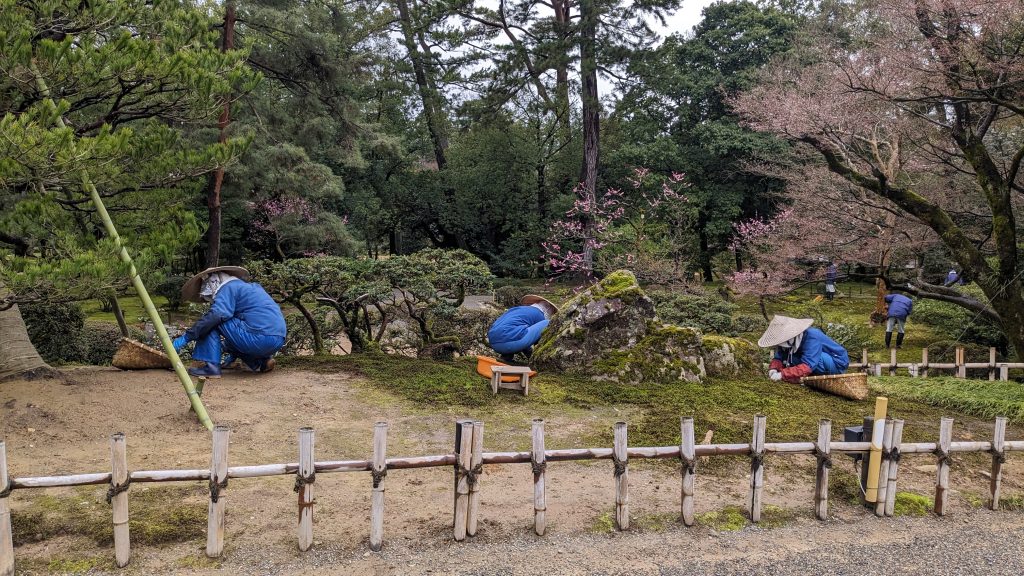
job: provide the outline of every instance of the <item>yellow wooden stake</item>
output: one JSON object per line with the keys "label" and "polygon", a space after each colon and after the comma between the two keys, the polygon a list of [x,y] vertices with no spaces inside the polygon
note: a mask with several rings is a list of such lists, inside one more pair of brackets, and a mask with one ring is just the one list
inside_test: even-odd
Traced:
{"label": "yellow wooden stake", "polygon": [[877,499],[882,446],[887,408],[887,397],[877,397],[875,406],[874,419],[868,466],[868,473],[866,482],[865,499],[868,503],[875,503]]}

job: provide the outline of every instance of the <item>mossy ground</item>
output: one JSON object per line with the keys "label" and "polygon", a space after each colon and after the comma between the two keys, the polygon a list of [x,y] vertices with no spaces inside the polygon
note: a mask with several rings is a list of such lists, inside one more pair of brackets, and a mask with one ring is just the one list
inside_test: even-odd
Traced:
{"label": "mossy ground", "polygon": [[934,508],[934,500],[930,497],[911,492],[898,491],[895,498],[893,513],[894,516],[925,516],[931,513]]}
{"label": "mossy ground", "polygon": [[789,524],[796,518],[793,511],[770,505],[762,505],[761,516],[759,523],[754,524],[750,521],[748,511],[738,506],[727,506],[720,509],[696,515],[696,523],[716,531],[734,531],[741,530],[749,526],[756,526],[760,528],[777,528]]}
{"label": "mossy ground", "polygon": [[[49,494],[36,495],[25,507],[12,516],[13,541],[16,545],[45,540],[58,536],[75,536],[87,538],[102,546],[110,546],[113,542],[113,531],[110,519],[110,507],[105,500],[105,489],[93,487],[79,487],[59,495]],[[197,485],[193,487],[180,486],[166,487],[135,486],[130,490],[129,504],[130,532],[133,543],[155,545],[204,539],[207,518],[205,488]],[[85,562],[85,559],[77,558],[73,562]]]}

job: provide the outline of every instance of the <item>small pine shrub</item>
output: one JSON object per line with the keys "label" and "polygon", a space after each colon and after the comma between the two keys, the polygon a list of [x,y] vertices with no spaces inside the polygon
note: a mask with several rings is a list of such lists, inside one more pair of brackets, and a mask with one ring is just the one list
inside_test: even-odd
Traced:
{"label": "small pine shrub", "polygon": [[20,307],[30,340],[42,357],[49,363],[56,364],[82,362],[86,354],[86,347],[82,339],[85,315],[77,304],[68,303],[66,304],[27,304]]}
{"label": "small pine shrub", "polygon": [[868,347],[872,340],[870,331],[867,327],[836,322],[829,322],[820,328],[823,332],[839,344],[848,350],[859,350],[863,348]]}
{"label": "small pine shrub", "polygon": [[528,294],[528,289],[519,286],[507,285],[495,289],[494,296],[495,303],[504,308],[514,307],[519,305],[523,297]]}
{"label": "small pine shrub", "polygon": [[732,314],[736,306],[712,295],[692,295],[661,291],[653,291],[648,294],[654,302],[659,316],[667,323],[685,327],[694,327],[707,334],[734,335],[736,331],[733,323]]}

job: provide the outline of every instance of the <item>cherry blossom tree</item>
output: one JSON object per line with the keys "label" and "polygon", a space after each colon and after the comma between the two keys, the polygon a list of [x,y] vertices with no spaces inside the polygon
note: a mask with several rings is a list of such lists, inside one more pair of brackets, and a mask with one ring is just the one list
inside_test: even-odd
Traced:
{"label": "cherry blossom tree", "polygon": [[[999,322],[1016,352],[1024,355],[1024,307],[1016,221],[1024,186],[1018,177],[1024,153],[1024,103],[1024,31],[1019,0],[870,0],[861,4],[845,25],[853,34],[810,34],[816,40],[802,52],[768,67],[762,84],[739,98],[735,105],[753,127],[780,135],[815,153],[824,167],[855,188],[879,208],[924,226],[940,241],[965,273],[977,281],[991,305],[949,289],[916,280],[895,287],[916,295],[955,303]],[[835,214],[847,210],[847,203],[833,207]]]}

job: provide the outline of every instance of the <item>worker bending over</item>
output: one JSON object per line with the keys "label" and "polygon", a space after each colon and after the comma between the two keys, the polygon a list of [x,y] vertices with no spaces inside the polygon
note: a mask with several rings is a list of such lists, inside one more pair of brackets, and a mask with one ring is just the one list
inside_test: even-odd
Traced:
{"label": "worker bending over", "polygon": [[769,378],[773,381],[783,380],[793,383],[799,383],[802,377],[814,375],[842,374],[849,365],[849,357],[846,349],[824,334],[821,330],[812,327],[813,319],[798,319],[776,315],[757,343],[762,348],[775,348],[775,353],[769,367]]}

